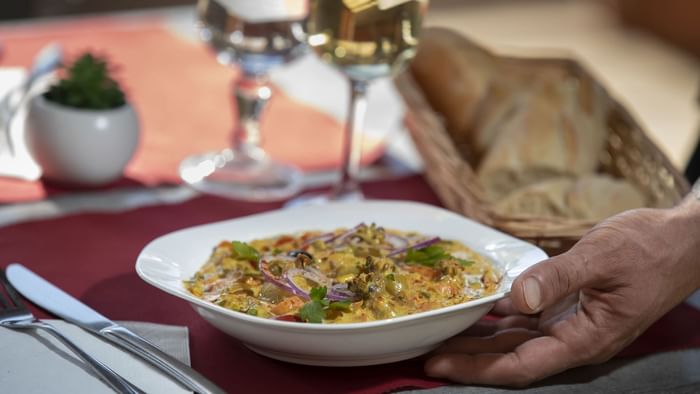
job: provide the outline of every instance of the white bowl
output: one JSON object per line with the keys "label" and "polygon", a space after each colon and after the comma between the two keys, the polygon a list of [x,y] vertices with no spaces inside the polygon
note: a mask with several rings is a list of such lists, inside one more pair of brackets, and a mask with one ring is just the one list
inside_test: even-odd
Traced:
{"label": "white bowl", "polygon": [[[312,206],[281,210],[189,228],[165,235],[149,243],[138,256],[135,270],[142,279],[161,290],[188,301],[203,318],[216,327],[241,341],[253,351],[280,360],[302,364],[330,366],[354,366],[387,363],[415,357],[430,351],[443,341],[467,328],[488,312],[495,302],[508,294],[513,280],[525,269],[548,257],[542,250],[532,245],[443,209],[419,203],[400,201],[366,201],[354,203],[335,203],[324,206]],[[433,235],[462,242],[488,258],[502,271],[503,278],[496,294],[461,304],[397,318],[363,323],[329,324],[314,324],[280,321],[261,318],[233,311],[195,297],[184,288],[183,281],[190,278],[205,262],[214,246],[222,240],[248,240],[307,230],[328,230],[355,225],[360,222],[376,223],[384,227]]]}
{"label": "white bowl", "polygon": [[89,110],[72,108],[48,101],[41,94],[31,98],[26,123],[27,142],[30,152],[42,169],[43,176],[54,181],[89,186],[100,186],[111,182],[119,178],[135,150],[139,140],[139,124],[137,115],[133,108],[127,104],[118,108],[105,110]]}

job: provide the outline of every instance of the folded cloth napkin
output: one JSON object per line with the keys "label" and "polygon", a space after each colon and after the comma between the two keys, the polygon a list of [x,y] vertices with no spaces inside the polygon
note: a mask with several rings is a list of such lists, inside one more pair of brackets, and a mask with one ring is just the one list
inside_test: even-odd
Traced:
{"label": "folded cloth napkin", "polygon": [[[40,174],[40,169],[31,156],[28,151],[25,144],[20,142],[24,140],[24,136],[23,129],[25,108],[22,108],[15,116],[11,129],[10,134],[5,129],[7,119],[5,119],[6,114],[0,108],[0,176],[7,176],[27,180],[37,180]],[[0,103],[4,99],[5,95],[25,80],[26,72],[23,68],[17,67],[0,67]],[[14,154],[12,154],[7,144],[9,137],[13,142]]]}
{"label": "folded cloth napkin", "polygon": [[[42,330],[15,330],[0,327],[0,392],[33,394],[58,393],[114,393],[109,387],[98,379],[80,359],[53,337]],[[183,393],[188,392],[163,374],[132,354],[128,353],[74,325],[61,320],[46,320],[91,355],[108,366],[147,393]],[[122,324],[148,340],[170,355],[189,365],[190,359],[189,355],[188,328],[141,322],[123,322]]]}

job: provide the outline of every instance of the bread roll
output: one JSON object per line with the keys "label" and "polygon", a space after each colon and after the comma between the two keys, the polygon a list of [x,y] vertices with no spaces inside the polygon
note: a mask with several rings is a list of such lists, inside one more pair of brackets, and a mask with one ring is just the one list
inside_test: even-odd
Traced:
{"label": "bread roll", "polygon": [[600,220],[627,210],[643,207],[647,205],[647,198],[638,188],[626,180],[613,178],[607,175],[588,175],[577,180],[567,197],[571,217],[595,220]]}
{"label": "bread roll", "polygon": [[449,133],[457,145],[467,146],[471,143],[469,133],[472,128],[478,105],[486,94],[494,69],[494,57],[459,34],[449,30],[440,28],[430,28],[422,33],[419,47],[416,55],[411,64],[411,73],[421,88],[426,98],[434,110],[443,115]]}
{"label": "bread roll", "polygon": [[511,80],[501,79],[492,81],[484,98],[479,104],[477,114],[474,121],[473,129],[469,134],[470,140],[466,142],[471,145],[470,148],[479,162],[484,155],[497,139],[507,122],[518,113],[518,109],[523,107],[528,99],[529,94],[526,89],[521,89],[514,85]]}
{"label": "bread roll", "polygon": [[575,219],[598,221],[626,210],[643,207],[647,201],[644,195],[633,185],[626,180],[613,178],[607,175],[597,174],[590,174],[577,179],[573,178],[556,178],[542,181],[514,191],[494,205],[494,210],[502,215],[512,217],[559,217]]}
{"label": "bread roll", "polygon": [[548,178],[560,176],[577,176],[595,172],[607,135],[607,129],[602,105],[592,104],[583,100],[577,81],[572,79],[561,80],[561,74],[534,81],[535,86],[514,101],[506,116],[501,116],[496,126],[500,131],[479,165],[477,172],[478,178],[492,199],[496,200],[521,187]]}
{"label": "bread roll", "polygon": [[568,208],[566,200],[566,194],[572,187],[575,181],[571,178],[555,178],[536,183],[516,190],[512,192],[494,204],[493,207],[496,212],[504,216],[513,217],[568,217]]}

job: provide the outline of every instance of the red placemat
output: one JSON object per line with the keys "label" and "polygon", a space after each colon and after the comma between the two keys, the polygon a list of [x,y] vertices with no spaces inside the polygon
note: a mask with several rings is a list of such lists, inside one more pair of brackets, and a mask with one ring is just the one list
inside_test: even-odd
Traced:
{"label": "red placemat", "polygon": [[[123,18],[88,18],[24,26],[0,27],[3,49],[0,66],[28,66],[41,47],[54,40],[62,45],[69,59],[88,49],[107,56],[118,68],[116,75],[139,114],[142,130],[140,146],[125,172],[125,178],[110,187],[139,184],[180,183],[177,173],[178,163],[190,154],[222,149],[228,145],[235,120],[232,114],[231,86],[236,74],[232,69],[219,65],[204,44],[190,41],[162,27],[161,21],[152,18],[130,21]],[[270,102],[262,124],[263,145],[274,159],[295,164],[306,170],[315,170],[335,167],[339,161],[342,139],[342,125],[330,116],[289,98],[277,89]],[[0,178],[0,203],[34,200],[65,190],[36,182],[26,182]],[[364,161],[370,162],[378,158],[382,151],[380,141],[366,139]]]}
{"label": "red placemat", "polygon": [[[190,330],[192,366],[229,392],[269,393],[348,392],[379,393],[404,388],[431,388],[448,383],[426,377],[423,373],[423,361],[419,359],[369,367],[331,368],[305,366],[283,363],[255,354],[236,340],[215,329],[198,316],[188,304],[140,281],[134,271],[134,263],[139,252],[150,240],[169,232],[189,226],[247,215],[278,208],[278,204],[257,204],[225,200],[214,197],[201,197],[181,204],[149,207],[117,214],[82,214],[62,218],[20,224],[0,229],[0,267],[12,262],[20,262],[57,285],[113,319],[145,321],[188,326]],[[700,311],[681,304],[660,320],[628,348],[623,355],[636,356],[657,352],[700,346]],[[438,199],[420,176],[400,180],[368,184],[364,188],[369,196],[377,198],[407,199],[438,205]],[[48,317],[45,313],[39,312],[40,317]]]}

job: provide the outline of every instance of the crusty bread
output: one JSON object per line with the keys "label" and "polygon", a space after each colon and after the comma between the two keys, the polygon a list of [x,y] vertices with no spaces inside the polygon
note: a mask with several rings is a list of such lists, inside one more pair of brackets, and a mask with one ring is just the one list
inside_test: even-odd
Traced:
{"label": "crusty bread", "polygon": [[473,123],[472,129],[468,135],[470,147],[478,161],[482,159],[484,155],[497,139],[503,129],[504,124],[517,114],[518,110],[526,104],[529,94],[526,89],[522,89],[515,85],[511,79],[495,79],[491,83],[483,100],[479,103],[478,110]]}
{"label": "crusty bread", "polygon": [[502,215],[512,217],[561,217],[575,219],[598,221],[623,211],[645,206],[647,199],[636,187],[626,180],[613,178],[607,175],[597,174],[590,174],[577,178],[552,178],[529,185],[514,191],[493,205],[494,210]]}
{"label": "crusty bread", "polygon": [[570,216],[577,218],[583,218],[595,220],[600,220],[627,210],[647,206],[647,198],[638,188],[626,180],[613,178],[607,175],[588,175],[578,179],[568,196],[568,204],[570,208]]}
{"label": "crusty bread", "polygon": [[558,176],[578,176],[589,173],[595,172],[607,135],[604,113],[601,106],[587,100],[588,96],[583,96],[579,84],[572,80],[562,79],[562,74],[548,76],[544,75],[534,81],[530,89],[516,96],[506,114],[498,117],[499,121],[495,127],[499,130],[494,142],[490,145],[477,170],[478,178],[491,198],[496,200],[518,188],[548,178]]}
{"label": "crusty bread", "polygon": [[441,28],[430,28],[422,33],[418,51],[410,66],[413,77],[420,86],[432,108],[444,116],[447,129],[456,144],[468,150],[471,141],[469,133],[472,128],[479,104],[485,96],[494,71],[494,57],[464,37],[450,30]]}
{"label": "crusty bread", "polygon": [[643,195],[628,182],[596,174],[608,135],[607,116],[608,103],[607,95],[590,77],[579,75],[564,63],[552,61],[528,66],[519,59],[495,56],[461,35],[446,29],[433,28],[424,31],[416,58],[412,61],[411,72],[433,109],[444,117],[446,128],[457,148],[476,171],[477,176],[496,212],[508,216],[551,217],[598,220],[623,210],[643,206],[646,201]]}
{"label": "crusty bread", "polygon": [[498,201],[493,206],[494,211],[504,216],[515,217],[567,217],[568,207],[565,199],[567,191],[571,189],[574,182],[574,178],[560,177],[546,180],[529,185],[514,191]]}

